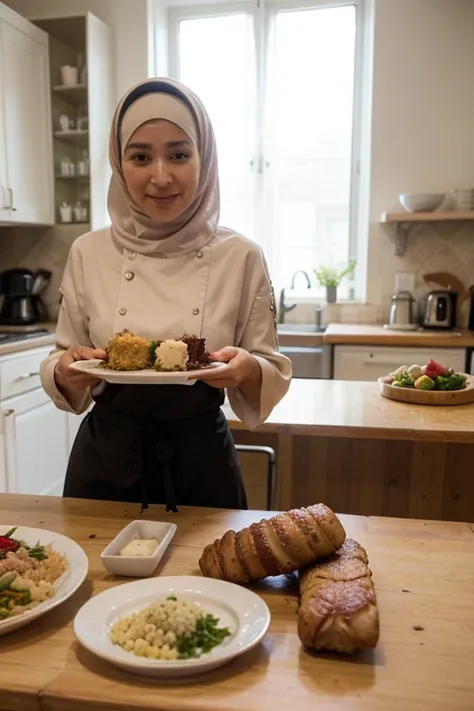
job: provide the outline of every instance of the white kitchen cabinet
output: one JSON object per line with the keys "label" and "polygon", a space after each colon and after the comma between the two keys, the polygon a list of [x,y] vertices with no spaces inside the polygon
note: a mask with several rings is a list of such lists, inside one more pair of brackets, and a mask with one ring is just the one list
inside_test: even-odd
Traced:
{"label": "white kitchen cabinet", "polygon": [[366,381],[373,381],[392,372],[401,365],[425,364],[432,358],[462,373],[465,369],[466,351],[461,348],[443,349],[419,348],[355,346],[342,346],[334,346],[334,379],[339,380]]}
{"label": "white kitchen cabinet", "polygon": [[10,493],[41,495],[61,495],[63,487],[69,452],[68,447],[68,436],[67,413],[59,411],[41,387],[2,402],[2,415],[4,426],[6,465],[6,489]]}
{"label": "white kitchen cabinet", "polygon": [[61,495],[69,453],[68,428],[68,414],[57,409],[41,386],[39,371],[41,363],[50,351],[49,347],[42,347],[0,357],[0,490],[12,493],[45,494]]}
{"label": "white kitchen cabinet", "polygon": [[[35,24],[49,35],[52,93],[51,97],[52,107],[53,150],[55,169],[54,187],[56,210],[56,219],[61,220],[59,207],[63,202],[69,205],[79,204],[86,209],[81,220],[84,232],[106,226],[110,223],[107,206],[107,197],[111,171],[108,155],[108,145],[110,126],[115,106],[114,88],[115,84],[113,38],[112,31],[106,24],[89,12],[77,15],[52,16],[48,13],[42,19],[40,9],[36,15]],[[77,65],[80,54],[87,68],[86,76],[79,77],[81,83],[73,86],[64,86],[61,82],[61,65]],[[88,175],[63,176],[62,165],[65,159],[79,165],[87,154],[89,161]],[[63,115],[75,123],[76,129],[65,130],[61,127],[60,119]],[[57,10],[64,10],[67,3],[57,3]]]}
{"label": "white kitchen cabinet", "polygon": [[6,493],[7,489],[6,466],[5,443],[3,428],[3,420],[0,419],[0,425],[2,428],[0,431],[0,493]]}
{"label": "white kitchen cabinet", "polygon": [[1,167],[0,172],[0,223],[37,224],[54,224],[53,152],[52,148],[48,34],[0,3],[0,95],[1,99],[0,148]]}

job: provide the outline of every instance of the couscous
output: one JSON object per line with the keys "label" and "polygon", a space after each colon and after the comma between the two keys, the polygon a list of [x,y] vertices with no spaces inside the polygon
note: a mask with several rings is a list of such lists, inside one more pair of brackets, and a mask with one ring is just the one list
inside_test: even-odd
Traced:
{"label": "couscous", "polygon": [[116,621],[110,631],[110,641],[137,656],[159,660],[189,659],[199,657],[224,641],[231,633],[227,627],[217,627],[219,619],[207,614],[199,606],[192,602],[179,601],[173,595],[164,600],[152,604],[139,612]]}
{"label": "couscous", "polygon": [[54,596],[55,592],[54,584],[68,568],[66,558],[53,550],[51,546],[44,546],[38,543],[33,547],[13,537],[16,528],[14,528],[0,536],[0,622],[14,615],[20,614],[34,607],[40,603]]}

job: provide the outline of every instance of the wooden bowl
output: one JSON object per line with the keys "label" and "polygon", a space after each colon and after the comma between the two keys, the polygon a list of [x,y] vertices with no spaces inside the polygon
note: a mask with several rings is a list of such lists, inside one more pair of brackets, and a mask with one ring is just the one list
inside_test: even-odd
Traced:
{"label": "wooden bowl", "polygon": [[466,375],[467,380],[465,389],[454,391],[431,391],[397,387],[384,382],[384,378],[378,378],[381,395],[386,398],[400,402],[417,405],[446,406],[460,405],[474,403],[474,376]]}

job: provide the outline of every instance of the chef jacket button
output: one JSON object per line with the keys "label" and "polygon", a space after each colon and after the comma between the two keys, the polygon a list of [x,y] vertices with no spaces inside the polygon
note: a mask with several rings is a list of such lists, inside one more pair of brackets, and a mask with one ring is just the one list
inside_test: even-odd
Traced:
{"label": "chef jacket button", "polygon": [[134,277],[135,276],[133,272],[129,271],[128,270],[125,274],[125,279],[129,281],[131,281]]}
{"label": "chef jacket button", "polygon": [[198,308],[194,308],[192,312],[194,316],[195,315],[197,315],[201,312],[200,311]]}
{"label": "chef jacket button", "polygon": [[196,257],[199,259],[203,257],[203,252],[200,250],[196,252]]}
{"label": "chef jacket button", "polygon": [[127,313],[127,309],[125,308],[120,308],[119,310],[119,314],[123,316],[124,315]]}
{"label": "chef jacket button", "polygon": [[128,256],[128,259],[131,260],[135,260],[137,256],[137,253],[133,252],[130,252]]}

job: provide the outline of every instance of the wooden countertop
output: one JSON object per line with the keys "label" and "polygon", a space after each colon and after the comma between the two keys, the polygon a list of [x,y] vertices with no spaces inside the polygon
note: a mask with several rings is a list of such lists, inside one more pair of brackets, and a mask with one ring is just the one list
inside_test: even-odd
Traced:
{"label": "wooden countertop", "polygon": [[[348,535],[354,537],[367,549],[377,594],[381,623],[381,636],[377,649],[348,658],[325,654],[315,655],[303,651],[296,634],[297,590],[294,578],[268,579],[253,587],[269,605],[272,615],[272,624],[262,645],[223,668],[191,681],[160,684],[129,675],[98,659],[75,643],[71,622],[81,605],[94,595],[125,580],[111,577],[100,564],[100,552],[115,534],[139,512],[136,505],[3,495],[0,504],[0,518],[5,522],[55,530],[75,539],[87,552],[90,568],[87,581],[69,601],[30,625],[3,637],[0,671],[1,708],[6,711],[144,711],[157,708],[164,711],[272,711],[276,708],[292,708],[302,711],[399,711],[472,711],[474,680],[471,663],[474,656],[474,576],[474,527],[467,524],[369,517],[340,516]],[[266,512],[232,512],[213,509],[184,509],[178,514],[165,514],[163,507],[151,507],[146,518],[175,521],[179,529],[156,575],[198,574],[197,560],[203,547],[230,527],[236,529],[270,514]]]}
{"label": "wooden countertop", "polygon": [[328,327],[323,337],[323,343],[333,345],[369,345],[390,346],[463,348],[474,347],[474,332],[463,330],[457,330],[453,332],[429,331],[398,332],[389,330],[377,325],[345,324],[332,323]]}
{"label": "wooden countertop", "polygon": [[[458,406],[418,406],[395,402],[381,397],[378,382],[299,379],[293,379],[288,393],[275,408],[266,422],[254,431],[294,435],[315,435],[324,436],[452,442],[474,442],[474,404]],[[239,421],[227,401],[223,408],[231,428],[235,430],[249,429]]]}

